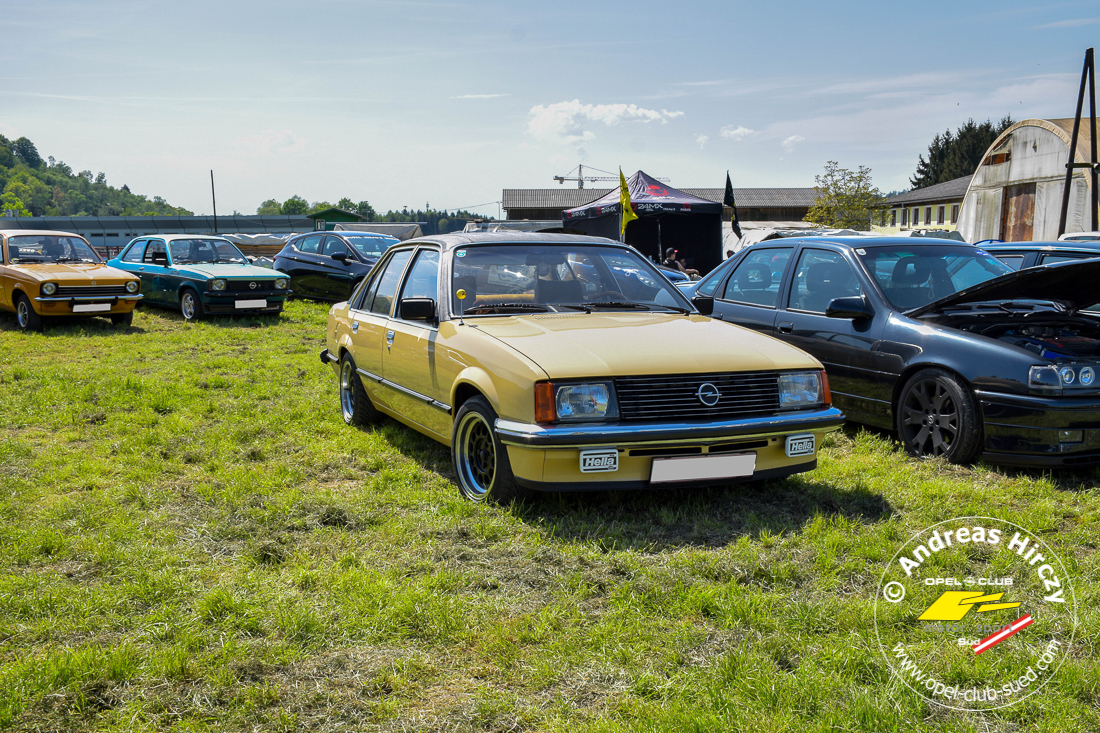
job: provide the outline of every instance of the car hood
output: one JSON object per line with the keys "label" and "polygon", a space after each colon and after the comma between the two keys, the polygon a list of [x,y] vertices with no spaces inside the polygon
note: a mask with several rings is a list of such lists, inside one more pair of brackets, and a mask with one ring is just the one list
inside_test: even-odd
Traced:
{"label": "car hood", "polygon": [[11,269],[24,275],[28,278],[39,282],[54,281],[64,286],[87,285],[94,280],[98,286],[124,283],[136,279],[133,275],[105,264],[95,263],[43,263],[41,264],[17,264],[7,266]]}
{"label": "car hood", "polygon": [[918,316],[950,306],[989,301],[1032,300],[1055,301],[1066,305],[1072,310],[1077,310],[1100,302],[1100,296],[1095,285],[1100,276],[1100,258],[1043,265],[1013,272],[971,287],[907,312],[908,316]]}
{"label": "car hood", "polygon": [[466,323],[510,346],[533,361],[552,378],[566,378],[796,369],[821,369],[819,362],[801,350],[757,332],[698,315],[615,313],[564,313],[467,319]]}
{"label": "car hood", "polygon": [[210,279],[214,278],[233,279],[271,279],[277,277],[288,277],[283,273],[277,270],[250,265],[232,264],[187,264],[176,266],[172,268],[183,274]]}

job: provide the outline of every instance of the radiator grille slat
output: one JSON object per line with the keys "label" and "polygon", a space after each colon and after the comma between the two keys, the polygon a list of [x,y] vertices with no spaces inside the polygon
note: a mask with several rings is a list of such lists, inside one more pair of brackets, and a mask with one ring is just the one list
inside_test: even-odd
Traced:
{"label": "radiator grille slat", "polygon": [[59,286],[55,297],[74,297],[101,296],[110,297],[127,294],[124,283],[117,285],[95,286]]}
{"label": "radiator grille slat", "polygon": [[[627,421],[667,420],[671,419],[704,421],[773,413],[779,409],[778,372],[774,372],[689,374],[616,378],[614,381],[621,419]],[[703,384],[713,385],[719,393],[718,401],[711,407],[699,400],[698,391]]]}
{"label": "radiator grille slat", "polygon": [[[227,290],[237,292],[242,291],[247,292],[253,290],[261,291],[268,290],[274,290],[274,280],[227,280]],[[250,286],[253,281],[256,285],[255,289]]]}

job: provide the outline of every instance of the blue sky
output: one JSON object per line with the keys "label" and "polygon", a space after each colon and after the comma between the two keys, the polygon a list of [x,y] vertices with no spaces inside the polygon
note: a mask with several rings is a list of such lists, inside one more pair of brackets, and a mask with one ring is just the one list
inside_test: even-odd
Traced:
{"label": "blue sky", "polygon": [[1084,49],[1100,40],[1100,6],[1095,2],[925,2],[918,6],[872,3],[768,2],[469,2],[320,0],[313,2],[41,2],[9,4],[0,18],[0,134],[33,139],[41,154],[63,160],[75,170],[104,171],[109,183],[209,214],[209,169],[215,170],[220,213],[253,213],[262,200],[300,195],[310,200],[367,199],[378,209],[486,205],[477,210],[494,216],[502,188],[553,187],[552,177],[583,163],[602,169],[644,170],[682,187],[721,186],[728,168],[737,187],[811,186],[827,160],[871,167],[875,184],[885,191],[903,188],[934,134],[973,119],[1072,116]]}

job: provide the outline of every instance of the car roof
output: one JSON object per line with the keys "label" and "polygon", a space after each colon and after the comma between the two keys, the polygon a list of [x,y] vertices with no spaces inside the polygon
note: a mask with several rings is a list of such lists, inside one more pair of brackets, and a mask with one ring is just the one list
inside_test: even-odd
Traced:
{"label": "car roof", "polygon": [[6,237],[26,235],[29,236],[66,236],[75,237],[83,239],[82,235],[75,233],[57,230],[14,229],[0,230],[0,234]]}
{"label": "car roof", "polygon": [[[957,240],[922,237],[835,236],[808,236],[801,240],[803,244],[811,246],[822,244],[838,244],[852,249],[859,248],[869,248],[887,246],[899,246],[909,248],[917,247],[974,246]],[[782,239],[766,240],[751,244],[755,248],[764,248],[770,245],[787,246],[798,243],[800,237],[789,237]]]}
{"label": "car roof", "polygon": [[610,246],[625,248],[630,246],[607,238],[582,235],[505,231],[501,232],[482,232],[458,233],[421,237],[402,242],[402,244],[413,244],[428,243],[438,245],[445,251],[468,245],[481,244],[491,244],[508,246],[566,244],[573,245],[587,245]]}
{"label": "car roof", "polygon": [[136,237],[134,239],[151,238],[163,239],[169,241],[184,239],[190,240],[193,239],[216,239],[224,241],[230,241],[221,235],[199,234],[147,234]]}
{"label": "car roof", "polygon": [[1090,253],[1094,254],[1100,251],[1100,241],[1067,241],[1027,242],[1001,243],[983,246],[983,249],[993,252],[1008,251],[1064,251]]}

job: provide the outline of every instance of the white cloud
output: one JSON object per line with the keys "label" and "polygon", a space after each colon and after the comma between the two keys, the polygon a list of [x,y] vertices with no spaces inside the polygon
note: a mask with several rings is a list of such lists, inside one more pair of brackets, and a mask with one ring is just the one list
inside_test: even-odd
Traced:
{"label": "white cloud", "polygon": [[709,137],[706,135],[696,135],[695,142],[699,145],[700,149],[703,149],[709,141]]}
{"label": "white cloud", "polygon": [[273,153],[284,153],[297,151],[305,147],[308,141],[304,138],[295,135],[289,130],[285,129],[280,131],[265,130],[257,134],[235,139],[233,144],[253,154],[269,155]]}
{"label": "white cloud", "polygon": [[1082,18],[1080,19],[1073,19],[1054,22],[1037,26],[1036,29],[1066,28],[1084,26],[1100,23],[1100,18]]}
{"label": "white cloud", "polygon": [[750,136],[757,134],[754,130],[741,126],[735,128],[731,125],[727,125],[720,130],[720,136],[726,139],[731,139],[735,141],[740,141]]}
{"label": "white cloud", "polygon": [[548,142],[574,144],[590,141],[596,137],[587,123],[598,122],[610,126],[625,122],[658,122],[665,124],[670,119],[682,116],[682,111],[652,110],[632,104],[621,104],[601,105],[583,104],[576,100],[532,107],[529,113],[528,132],[537,139]]}
{"label": "white cloud", "polygon": [[796,144],[803,142],[806,138],[799,135],[792,135],[783,140],[782,145],[787,153],[792,153]]}
{"label": "white cloud", "polygon": [[509,96],[508,94],[500,93],[493,93],[491,94],[471,94],[459,95],[452,98],[459,99],[489,99]]}

